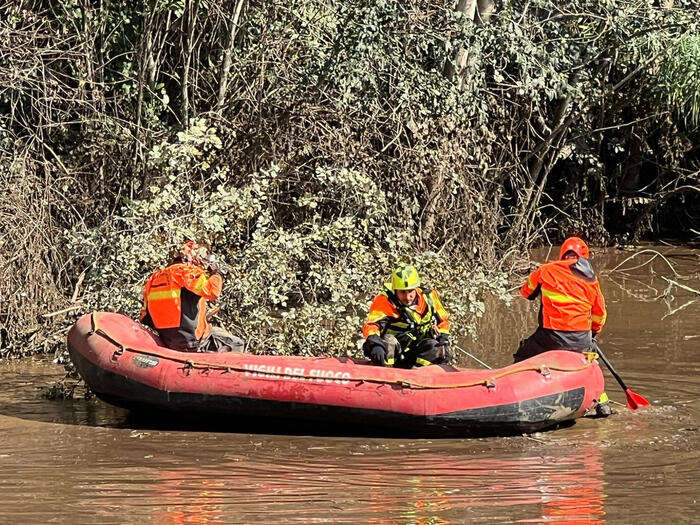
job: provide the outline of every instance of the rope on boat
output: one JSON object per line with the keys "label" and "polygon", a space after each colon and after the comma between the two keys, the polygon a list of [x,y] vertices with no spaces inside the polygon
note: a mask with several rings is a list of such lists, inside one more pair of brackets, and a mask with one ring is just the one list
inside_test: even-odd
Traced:
{"label": "rope on boat", "polygon": [[[484,386],[494,389],[496,380],[517,373],[529,371],[535,371],[547,378],[552,371],[569,372],[575,372],[587,369],[598,358],[598,354],[593,352],[582,352],[585,358],[584,365],[577,367],[570,367],[543,365],[531,365],[508,369],[484,379],[467,382],[436,385],[424,384],[409,380],[379,378],[375,377],[342,377],[343,381],[356,382],[360,383],[365,382],[395,385],[403,387],[422,389],[446,389],[463,388],[475,386]],[[281,372],[270,373],[261,371],[247,369],[242,367],[182,358],[166,355],[154,350],[133,348],[123,344],[98,326],[94,311],[91,315],[91,330],[89,334],[94,333],[104,338],[119,348],[112,355],[113,362],[126,351],[138,354],[160,358],[183,364],[183,369],[188,371],[198,369],[207,371],[220,370],[224,373],[243,372],[298,379],[305,379],[317,381],[332,380],[337,378],[330,378],[300,374],[292,374]]]}

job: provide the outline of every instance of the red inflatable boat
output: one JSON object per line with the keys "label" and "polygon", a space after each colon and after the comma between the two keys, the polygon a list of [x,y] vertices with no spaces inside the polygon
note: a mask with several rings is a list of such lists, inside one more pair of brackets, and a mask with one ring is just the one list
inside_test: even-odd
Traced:
{"label": "red inflatable boat", "polygon": [[69,354],[85,381],[98,397],[109,403],[134,410],[155,409],[195,414],[212,413],[265,418],[280,418],[404,428],[412,432],[429,430],[455,434],[532,431],[579,417],[593,408],[604,389],[603,375],[593,355],[564,351],[552,351],[504,368],[495,370],[458,369],[450,366],[432,366],[409,370],[371,366],[365,361],[342,358],[323,358],[262,356],[243,353],[189,353],[174,351],[160,346],[157,336],[134,320],[115,313],[94,313],[80,318],[68,333]]}

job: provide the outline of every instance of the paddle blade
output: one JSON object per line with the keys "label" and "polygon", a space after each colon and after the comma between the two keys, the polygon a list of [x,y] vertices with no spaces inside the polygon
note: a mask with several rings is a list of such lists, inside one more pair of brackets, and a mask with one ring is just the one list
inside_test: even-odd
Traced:
{"label": "paddle blade", "polygon": [[627,405],[630,410],[635,410],[643,406],[649,406],[650,404],[647,399],[640,395],[634,392],[629,388],[624,392],[626,393]]}

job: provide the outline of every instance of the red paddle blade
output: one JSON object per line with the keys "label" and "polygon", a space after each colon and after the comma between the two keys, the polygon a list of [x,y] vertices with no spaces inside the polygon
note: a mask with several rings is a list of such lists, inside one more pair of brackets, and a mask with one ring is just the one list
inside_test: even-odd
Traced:
{"label": "red paddle blade", "polygon": [[634,392],[629,388],[624,392],[626,393],[627,405],[630,410],[635,410],[640,407],[650,405],[649,401],[642,396]]}

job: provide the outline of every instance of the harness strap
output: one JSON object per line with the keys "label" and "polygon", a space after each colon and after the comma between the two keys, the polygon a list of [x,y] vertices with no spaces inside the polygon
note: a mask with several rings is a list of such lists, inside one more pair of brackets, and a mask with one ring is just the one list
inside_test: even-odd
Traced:
{"label": "harness strap", "polygon": [[[429,295],[431,290],[426,290],[419,288],[426,302],[427,310],[426,315],[420,317],[428,317],[426,322],[416,323],[415,319],[411,313],[411,308],[401,303],[393,290],[386,288],[384,292],[390,302],[399,312],[399,319],[408,323],[409,329],[405,331],[405,335],[414,340],[419,336],[419,328],[431,323],[436,315],[436,310],[433,302]],[[390,320],[387,324],[391,324]]]}

